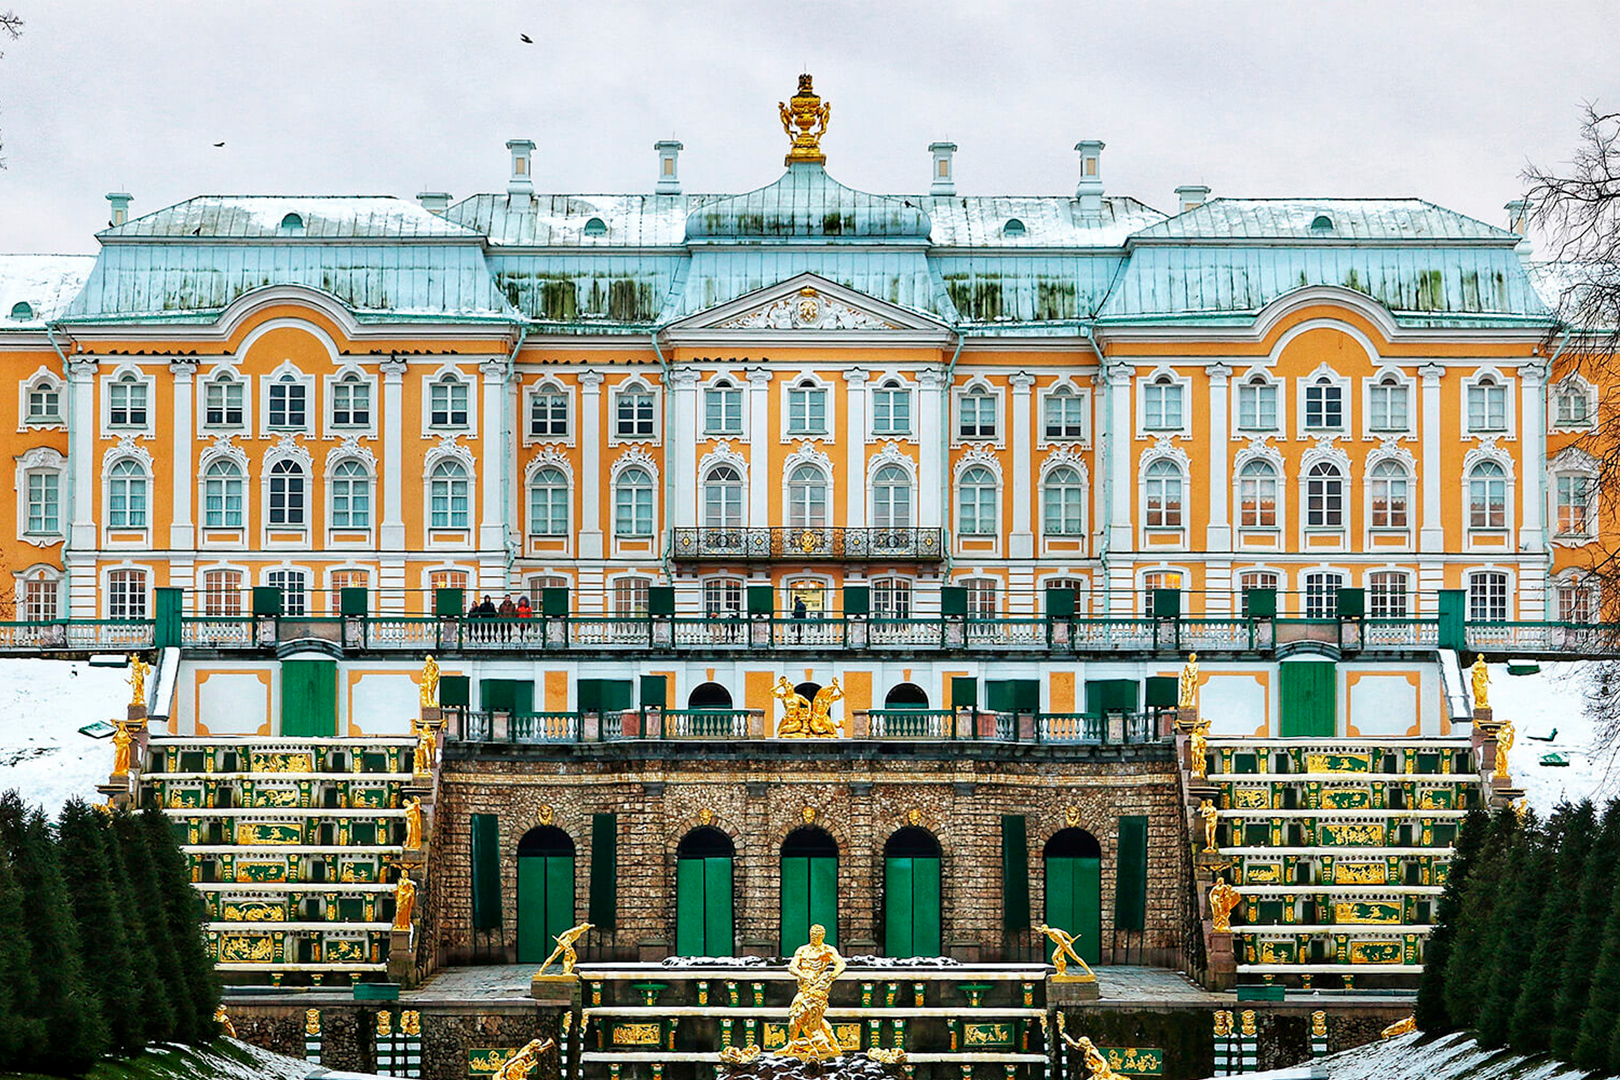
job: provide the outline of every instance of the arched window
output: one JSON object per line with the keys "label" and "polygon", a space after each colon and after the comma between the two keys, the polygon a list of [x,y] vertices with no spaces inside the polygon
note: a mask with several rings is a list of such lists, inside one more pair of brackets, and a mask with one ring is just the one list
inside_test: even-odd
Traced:
{"label": "arched window", "polygon": [[1343,478],[1337,466],[1329,462],[1319,462],[1308,471],[1306,485],[1306,527],[1333,528],[1341,527],[1343,523]]}
{"label": "arched window", "polygon": [[[1279,579],[1276,573],[1268,571],[1249,571],[1241,574],[1239,579],[1240,595],[1240,613],[1243,618],[1250,618],[1250,598],[1252,593],[1261,590],[1269,590],[1274,594],[1278,587]],[[1275,605],[1275,596],[1271,601]]]}
{"label": "arched window", "polygon": [[884,709],[909,708],[928,709],[929,703],[926,692],[914,683],[903,682],[897,684],[886,693],[884,701]]}
{"label": "arched window", "polygon": [[295,212],[288,212],[281,221],[279,228],[282,233],[301,232],[305,229],[305,222],[301,215]]}
{"label": "arched window", "polygon": [[109,475],[108,500],[108,527],[116,529],[143,529],[147,527],[148,481],[144,471],[136,461],[126,459],[114,464]]}
{"label": "arched window", "polygon": [[1056,536],[1078,536],[1083,533],[1085,490],[1079,471],[1071,467],[1063,466],[1050,470],[1043,485],[1045,534]]}
{"label": "arched window", "polygon": [[997,435],[997,398],[982,387],[975,387],[962,395],[959,400],[959,437],[963,439],[994,439]]}
{"label": "arched window", "polygon": [[207,570],[203,575],[201,614],[213,617],[236,617],[241,615],[243,610],[243,575],[240,570]]}
{"label": "arched window", "polygon": [[1328,233],[1332,233],[1335,227],[1332,218],[1325,214],[1315,216],[1310,226],[1310,231],[1315,234]]}
{"label": "arched window", "polygon": [[1501,529],[1506,527],[1506,473],[1500,465],[1492,461],[1482,461],[1475,465],[1469,475],[1469,526],[1474,529]]}
{"label": "arched window", "polygon": [[1409,614],[1409,577],[1404,571],[1377,571],[1367,574],[1367,613],[1374,618],[1406,618]]}
{"label": "arched window", "polygon": [[1253,460],[1244,465],[1239,474],[1239,508],[1240,528],[1275,528],[1277,523],[1278,481],[1275,467],[1269,462],[1262,460]]}
{"label": "arched window", "polygon": [[1159,376],[1145,386],[1143,399],[1145,428],[1152,430],[1177,430],[1183,427],[1183,387],[1168,373]]}
{"label": "arched window", "polygon": [[621,538],[640,538],[653,536],[653,483],[650,474],[638,465],[624,469],[617,479],[615,494],[615,535]]}
{"label": "arched window", "polygon": [[788,430],[790,434],[824,434],[827,430],[827,390],[806,378],[788,390]]}
{"label": "arched window", "polygon": [[444,461],[435,466],[430,475],[429,485],[430,507],[430,524],[432,528],[449,529],[463,529],[469,527],[469,483],[466,468],[456,461]]}
{"label": "arched window", "polygon": [[553,466],[545,466],[536,470],[530,484],[530,534],[538,536],[564,536],[569,532],[569,509],[570,496],[568,480],[562,470]]}
{"label": "arched window", "polygon": [[606,223],[599,217],[592,217],[586,223],[583,230],[584,235],[594,237],[605,236],[608,230]]}
{"label": "arched window", "polygon": [[204,425],[211,428],[229,428],[240,427],[244,421],[245,383],[222,371],[216,378],[204,384]]}
{"label": "arched window", "polygon": [[1161,459],[1149,465],[1145,475],[1145,523],[1148,528],[1180,528],[1182,524],[1183,478],[1179,466],[1173,461]]}
{"label": "arched window", "polygon": [[718,465],[710,470],[703,481],[703,525],[713,528],[735,528],[743,525],[743,480],[737,469],[728,465]]}
{"label": "arched window", "polygon": [[18,301],[13,306],[10,312],[10,319],[18,321],[27,321],[34,319],[34,310],[30,304],[26,301]]}
{"label": "arched window", "polygon": [[332,387],[332,423],[334,427],[368,427],[370,422],[370,384],[359,376],[351,373],[338,380]]}
{"label": "arched window", "polygon": [[873,433],[877,435],[908,435],[911,431],[911,392],[897,380],[890,379],[872,391]]}
{"label": "arched window", "polygon": [[693,688],[688,697],[687,708],[692,709],[708,709],[729,710],[733,708],[733,696],[723,685],[713,682],[704,682]]}
{"label": "arched window", "polygon": [[1488,373],[1467,389],[1467,399],[1469,431],[1476,432],[1505,431],[1507,426],[1507,389]]}
{"label": "arched window", "polygon": [[46,377],[39,379],[27,388],[27,422],[33,424],[61,422],[61,385],[52,378]]}
{"label": "arched window", "polygon": [[826,831],[814,826],[801,826],[789,834],[781,848],[779,893],[781,918],[779,933],[780,948],[786,956],[809,941],[809,929],[815,925],[823,926],[828,944],[837,945],[838,883],[839,850],[836,842]]}
{"label": "arched window", "polygon": [[1408,525],[1407,505],[1408,501],[1409,477],[1404,467],[1396,461],[1386,460],[1376,465],[1370,473],[1369,480],[1371,504],[1371,528],[1405,529]]}
{"label": "arched window", "polygon": [[959,507],[959,533],[965,536],[980,536],[995,535],[997,528],[997,512],[998,492],[994,475],[985,466],[972,466],[962,473],[958,491]]}
{"label": "arched window", "polygon": [[1277,386],[1263,375],[1257,373],[1238,386],[1238,428],[1245,431],[1273,431],[1278,427]]}
{"label": "arched window", "polygon": [[302,527],[306,520],[305,504],[306,490],[306,478],[302,466],[295,461],[283,459],[272,465],[269,475],[269,496],[267,520],[271,526]]}
{"label": "arched window", "polygon": [[791,528],[821,528],[826,526],[828,511],[828,492],[825,474],[814,465],[802,464],[795,468],[789,478],[788,489],[788,523]]}
{"label": "arched window", "polygon": [[1570,427],[1582,427],[1589,426],[1591,422],[1591,397],[1585,385],[1577,381],[1572,380],[1559,385],[1556,400],[1556,422],[1559,426]]}
{"label": "arched window", "polygon": [[203,506],[205,527],[216,528],[241,528],[243,524],[243,481],[241,469],[234,461],[219,460],[212,463],[205,472]]}
{"label": "arched window", "polygon": [[1003,227],[1003,235],[1008,238],[1022,238],[1028,233],[1025,225],[1020,219],[1014,218],[1009,218],[1005,223]]}
{"label": "arched window", "polygon": [[357,460],[347,460],[338,464],[333,473],[331,484],[332,514],[331,527],[343,529],[364,529],[370,527],[371,479],[364,465]]}
{"label": "arched window", "polygon": [[720,379],[704,390],[704,430],[706,434],[737,435],[742,434],[742,390],[728,380]]}
{"label": "arched window", "polygon": [[1472,573],[1468,579],[1468,620],[1478,622],[1505,622],[1509,615],[1509,582],[1507,573],[1489,571]]}
{"label": "arched window", "polygon": [[123,428],[144,428],[147,424],[148,408],[147,385],[132,374],[126,374],[109,386],[109,426]]}
{"label": "arched window", "polygon": [[468,425],[468,406],[469,394],[467,384],[453,375],[448,374],[430,384],[430,426],[437,428],[462,428]]}
{"label": "arched window", "polygon": [[879,469],[873,478],[873,525],[880,528],[904,528],[912,525],[912,489],[910,479],[903,468],[893,465],[888,465]]}

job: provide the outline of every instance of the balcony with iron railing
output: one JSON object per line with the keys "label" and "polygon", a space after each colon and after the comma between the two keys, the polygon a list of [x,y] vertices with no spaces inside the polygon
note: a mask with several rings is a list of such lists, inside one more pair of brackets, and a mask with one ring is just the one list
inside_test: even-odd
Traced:
{"label": "balcony with iron railing", "polygon": [[802,562],[810,560],[908,562],[935,562],[944,558],[944,530],[936,527],[833,527],[817,526],[717,527],[679,527],[673,530],[671,552],[676,561],[781,561]]}

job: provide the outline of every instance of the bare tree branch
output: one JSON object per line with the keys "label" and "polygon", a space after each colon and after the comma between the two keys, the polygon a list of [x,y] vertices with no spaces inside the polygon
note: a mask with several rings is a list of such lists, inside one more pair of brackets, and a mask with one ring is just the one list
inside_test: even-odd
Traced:
{"label": "bare tree branch", "polygon": [[[13,11],[8,10],[0,13],[0,35],[8,36],[12,40],[17,40],[21,35],[24,23],[21,17]],[[6,168],[4,158],[0,156],[0,169]],[[0,141],[0,150],[3,150],[3,141]],[[0,52],[0,57],[4,56],[4,52]]]}

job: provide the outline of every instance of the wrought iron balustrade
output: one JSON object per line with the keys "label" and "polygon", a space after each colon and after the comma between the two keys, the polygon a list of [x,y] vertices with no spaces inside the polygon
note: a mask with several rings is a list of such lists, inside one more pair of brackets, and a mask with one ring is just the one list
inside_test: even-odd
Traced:
{"label": "wrought iron balustrade", "polygon": [[784,561],[825,560],[937,561],[944,557],[944,530],[936,527],[738,527],[710,526],[674,528],[672,550],[675,560],[703,560]]}

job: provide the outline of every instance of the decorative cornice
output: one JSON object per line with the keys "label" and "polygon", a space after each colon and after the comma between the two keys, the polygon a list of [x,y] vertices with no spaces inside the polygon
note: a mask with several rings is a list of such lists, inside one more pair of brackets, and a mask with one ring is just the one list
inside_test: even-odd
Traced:
{"label": "decorative cornice", "polygon": [[790,476],[793,470],[804,464],[812,464],[823,470],[830,479],[833,473],[833,462],[826,453],[808,441],[803,441],[798,449],[787,456],[783,462],[782,471],[784,479]]}
{"label": "decorative cornice", "polygon": [[1366,465],[1369,474],[1374,466],[1385,461],[1394,461],[1402,465],[1410,475],[1416,468],[1416,460],[1410,449],[1401,445],[1398,436],[1389,436],[1382,439],[1379,445],[1368,453]]}
{"label": "decorative cornice", "polygon": [[747,479],[748,459],[733,449],[728,440],[721,440],[699,460],[697,474],[699,478],[706,476],[710,469],[719,465],[726,465],[736,469],[741,478]]}
{"label": "decorative cornice", "polygon": [[1169,436],[1161,435],[1156,437],[1154,445],[1143,451],[1139,460],[1139,474],[1144,476],[1148,466],[1159,460],[1170,460],[1178,464],[1185,474],[1190,468],[1190,460],[1186,452]]}
{"label": "decorative cornice", "polygon": [[631,467],[639,467],[647,470],[650,476],[656,478],[658,474],[657,462],[641,445],[631,445],[613,461],[610,471],[611,476],[615,481],[623,471]]}
{"label": "decorative cornice", "polygon": [[719,323],[716,329],[836,330],[904,329],[895,324],[823,294],[812,286],[805,286],[796,293]]}
{"label": "decorative cornice", "polygon": [[889,441],[869,457],[867,464],[868,477],[874,476],[879,469],[888,466],[897,466],[904,470],[914,482],[917,475],[917,463],[900,449],[899,443]]}
{"label": "decorative cornice", "polygon": [[117,443],[108,447],[103,456],[103,472],[120,459],[131,458],[137,461],[150,476],[152,468],[152,456],[135,434],[123,434]]}
{"label": "decorative cornice", "polygon": [[1002,474],[999,458],[992,450],[980,445],[974,445],[962,452],[953,469],[953,479],[958,482],[967,469],[974,466],[983,466],[989,469],[999,482]]}
{"label": "decorative cornice", "polygon": [[18,467],[25,471],[33,469],[50,468],[63,468],[66,463],[66,458],[61,452],[51,447],[36,447],[28,450],[17,458]]}
{"label": "decorative cornice", "polygon": [[283,432],[265,454],[266,464],[279,460],[290,459],[297,461],[306,469],[312,466],[312,456],[308,449],[297,441],[301,433]]}
{"label": "decorative cornice", "polygon": [[444,460],[452,460],[461,464],[471,472],[474,465],[474,455],[468,447],[462,445],[459,440],[459,433],[440,436],[438,444],[430,448],[425,455],[424,468],[429,471]]}
{"label": "decorative cornice", "polygon": [[561,470],[572,485],[574,477],[574,471],[567,455],[551,446],[542,446],[536,450],[524,470],[525,485],[531,483],[536,472],[543,467],[552,467]]}
{"label": "decorative cornice", "polygon": [[248,468],[248,457],[244,449],[236,445],[233,434],[223,433],[214,436],[212,445],[203,449],[199,457],[199,473],[214,461],[222,459],[234,462],[245,475]]}
{"label": "decorative cornice", "polygon": [[325,471],[329,476],[337,464],[345,460],[356,459],[361,461],[369,473],[376,475],[376,461],[373,452],[361,443],[355,435],[348,435],[339,444],[330,449],[325,460]]}

